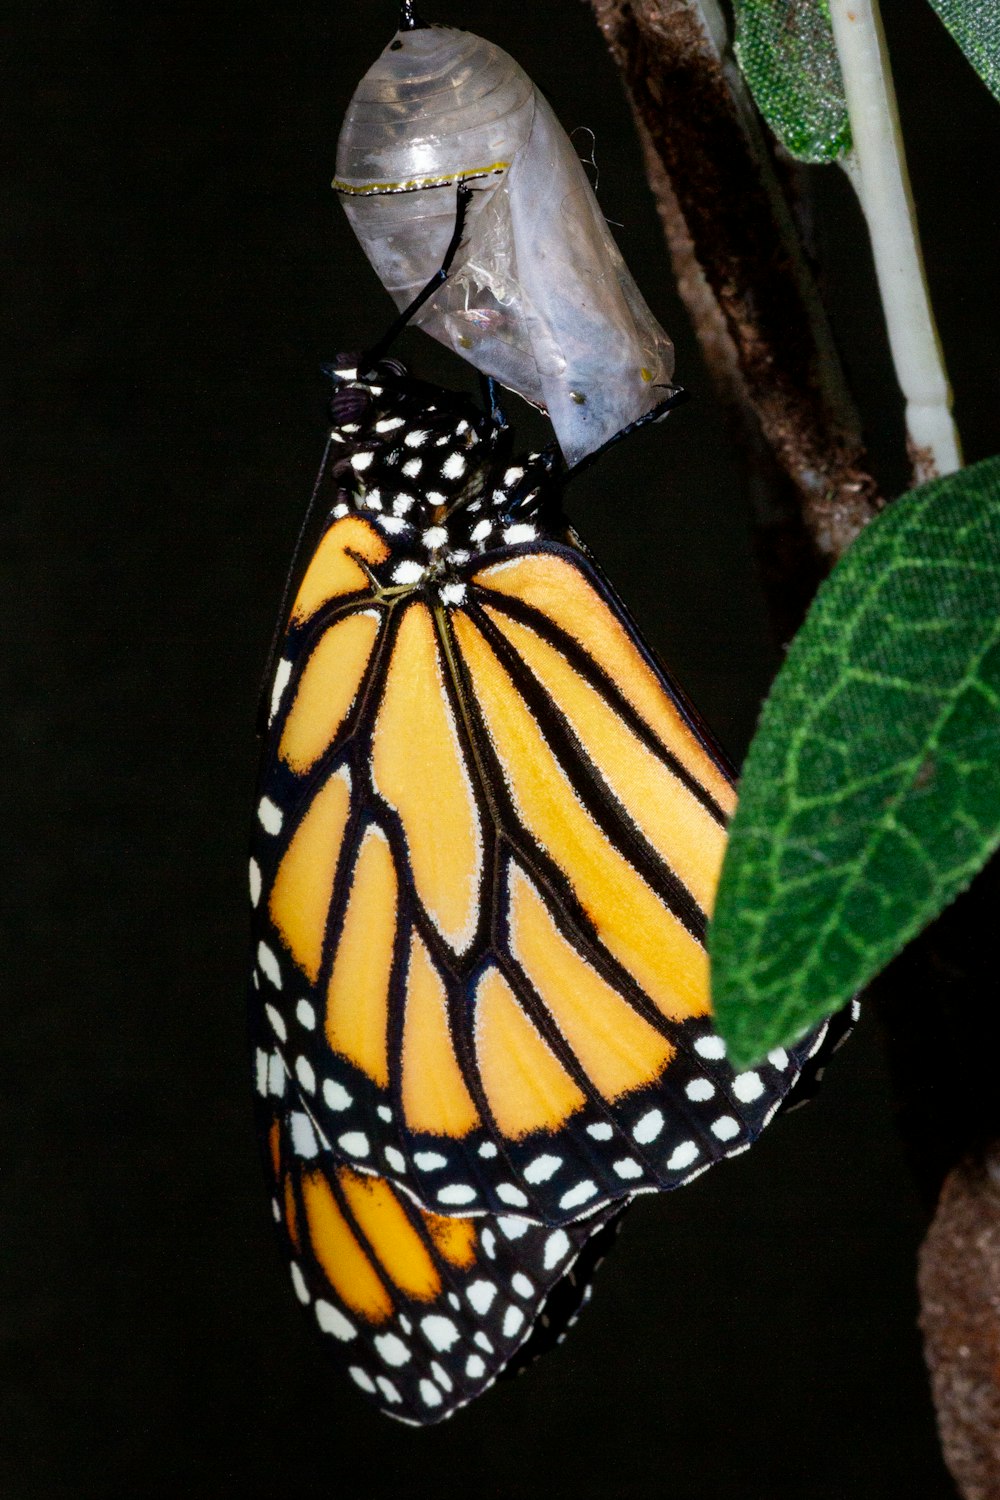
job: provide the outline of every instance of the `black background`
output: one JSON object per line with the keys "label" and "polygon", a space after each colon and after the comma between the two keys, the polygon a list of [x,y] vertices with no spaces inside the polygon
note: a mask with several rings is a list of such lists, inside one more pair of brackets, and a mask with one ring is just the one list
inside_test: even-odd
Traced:
{"label": "black background", "polygon": [[[297,1308],[272,1236],[252,1131],[244,1047],[245,851],[253,782],[255,697],[284,572],[323,441],[322,359],[375,338],[390,312],[329,191],[338,125],[354,84],[393,31],[392,3],[7,4],[20,39],[8,88],[18,128],[5,169],[8,478],[0,553],[6,611],[5,1013],[2,1487],[5,1496],[470,1496],[871,1497],[952,1495],[937,1449],[916,1327],[913,1256],[925,1222],[897,1131],[878,1027],[869,1017],[831,1070],[822,1101],[775,1127],[752,1152],[678,1194],[637,1204],[585,1316],[565,1347],[439,1429],[416,1434],[372,1413],[335,1375]],[[742,754],[778,656],[753,568],[737,466],[678,303],[621,90],[586,7],[569,0],[517,5],[440,0],[434,14],[505,44],[550,94],[564,122],[596,131],[601,200],[641,287],[677,342],[679,378],[699,397],[660,430],[640,434],[579,483],[572,514],[634,611],[731,750]],[[896,0],[885,6],[932,286],[970,460],[997,444],[997,184],[1000,114],[925,6]],[[839,172],[813,174],[828,296],[885,485],[902,485],[901,426],[859,214]],[[404,345],[430,378],[464,378],[418,334]]]}

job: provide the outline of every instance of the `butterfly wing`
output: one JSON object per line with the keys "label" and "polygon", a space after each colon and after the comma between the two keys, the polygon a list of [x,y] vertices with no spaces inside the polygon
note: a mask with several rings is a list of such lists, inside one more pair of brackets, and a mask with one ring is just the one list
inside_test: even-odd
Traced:
{"label": "butterfly wing", "polygon": [[311,1312],[332,1356],[342,1365],[356,1386],[388,1415],[419,1426],[439,1422],[484,1391],[502,1372],[519,1367],[563,1333],[588,1295],[591,1276],[618,1212],[612,1209],[567,1228],[547,1228],[517,1216],[466,1218],[439,1216],[421,1209],[382,1177],[360,1173],[334,1157],[322,1139],[322,1132],[297,1095],[280,1055],[263,1039],[256,1051],[258,1113],[273,1190],[272,1205],[298,1301]]}
{"label": "butterfly wing", "polygon": [[750,1144],[781,1102],[819,1038],[773,1053],[760,1068],[736,1074],[711,1023],[704,936],[734,796],[729,770],[585,551],[570,533],[478,523],[480,547],[445,584],[432,585],[388,516],[341,504],[302,581],[278,669],[251,873],[258,935],[255,983],[285,1067],[335,1152],[361,1172],[375,1172],[441,1213],[518,1212],[557,1225],[638,1191],[672,1187]]}

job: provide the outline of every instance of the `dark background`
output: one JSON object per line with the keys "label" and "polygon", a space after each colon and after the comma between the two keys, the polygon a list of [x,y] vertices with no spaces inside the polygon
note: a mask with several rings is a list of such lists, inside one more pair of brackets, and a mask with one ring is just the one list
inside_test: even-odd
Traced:
{"label": "dark background", "polygon": [[[830,1500],[953,1495],[938,1453],[916,1326],[913,1257],[925,1220],[898,1132],[879,1028],[870,1016],[830,1071],[823,1099],[689,1190],[635,1206],[590,1308],[566,1345],[441,1428],[418,1434],[373,1414],[335,1374],[299,1312],[273,1241],[252,1131],[244,1048],[245,852],[255,757],[252,724],[257,688],[287,562],[323,442],[322,358],[374,339],[390,312],[328,189],[339,121],[355,83],[393,31],[393,3],[6,4],[20,39],[6,93],[18,125],[5,167],[8,478],[0,547],[5,612],[4,1012],[1,1488],[5,1496],[670,1496],[672,1500]],[[754,572],[737,465],[676,298],[625,102],[586,6],[567,0],[511,5],[439,0],[433,14],[505,44],[549,93],[565,123],[595,130],[602,202],[636,277],[677,343],[679,376],[699,397],[661,429],[640,434],[578,484],[572,514],[648,632],[733,753],[742,754],[778,655]],[[997,177],[1000,113],[930,13],[918,0],[887,0],[886,9],[934,298],[970,460],[997,447]],[[813,174],[829,300],[886,487],[902,485],[901,426],[859,214],[840,173]],[[418,334],[406,346],[431,378],[464,378]],[[933,1035],[912,1086],[933,1087]]]}

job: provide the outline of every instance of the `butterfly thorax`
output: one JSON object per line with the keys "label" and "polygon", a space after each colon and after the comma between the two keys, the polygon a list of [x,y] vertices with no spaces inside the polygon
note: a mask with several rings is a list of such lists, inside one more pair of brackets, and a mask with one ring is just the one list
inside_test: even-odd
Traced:
{"label": "butterfly thorax", "polygon": [[330,372],[338,387],[331,403],[331,444],[337,451],[332,471],[338,487],[333,519],[357,513],[373,524],[391,546],[392,555],[386,576],[372,579],[381,588],[433,586],[446,606],[462,603],[467,567],[486,551],[536,539],[542,512],[559,511],[553,450],[510,458],[510,432],[501,416],[485,412],[468,398],[412,379],[397,361],[384,360],[366,378],[359,377],[355,366],[343,363]]}

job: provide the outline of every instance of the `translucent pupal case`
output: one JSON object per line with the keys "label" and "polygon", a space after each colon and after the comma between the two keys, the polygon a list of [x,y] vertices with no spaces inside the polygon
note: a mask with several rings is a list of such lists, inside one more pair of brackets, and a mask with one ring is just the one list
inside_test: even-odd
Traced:
{"label": "translucent pupal case", "polygon": [[417,315],[414,322],[482,371],[548,413],[568,464],[575,464],[665,398],[673,369],[673,347],[639,293],[607,226],[576,153],[548,104],[519,65],[497,46],[465,31],[436,27],[400,31],[361,81],[350,103],[339,139],[335,182],[356,235],[379,277],[401,310],[408,305],[440,266],[456,224],[456,189],[463,181],[473,188],[463,241],[448,279]]}

